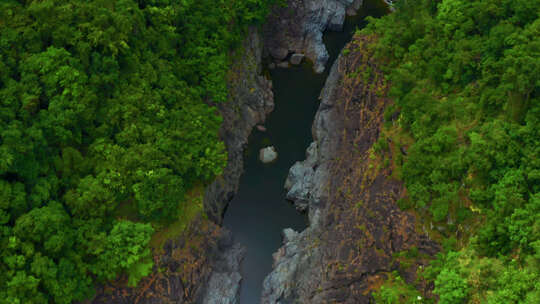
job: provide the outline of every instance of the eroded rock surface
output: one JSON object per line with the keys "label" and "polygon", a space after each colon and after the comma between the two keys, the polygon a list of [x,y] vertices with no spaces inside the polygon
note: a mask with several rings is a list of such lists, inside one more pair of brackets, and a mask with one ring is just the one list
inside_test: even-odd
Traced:
{"label": "eroded rock surface", "polygon": [[355,14],[362,4],[363,0],[289,0],[286,7],[276,7],[271,13],[268,20],[263,28],[265,48],[269,55],[277,62],[285,60],[289,54],[303,54],[314,63],[314,70],[318,73],[323,72],[329,56],[322,39],[324,30],[341,31],[347,14]]}
{"label": "eroded rock surface", "polygon": [[[357,37],[348,46],[348,55],[341,55],[334,64],[321,95],[321,103],[313,124],[314,143],[308,148],[307,159],[294,165],[291,169],[286,184],[288,198],[294,200],[299,209],[308,209],[310,226],[302,232],[295,232],[289,229],[284,230],[284,245],[274,255],[274,268],[264,281],[262,303],[266,304],[289,303],[370,303],[372,290],[381,284],[391,271],[398,270],[410,284],[415,280],[415,269],[425,262],[418,258],[409,269],[401,269],[392,255],[416,247],[421,254],[432,255],[438,251],[438,245],[416,230],[414,215],[400,210],[395,202],[405,195],[403,184],[392,177],[392,165],[384,166],[381,157],[370,157],[370,150],[378,137],[382,126],[384,109],[391,101],[386,97],[387,87],[382,74],[367,47],[373,37]],[[355,76],[356,71],[369,69],[373,71],[368,79]],[[386,157],[392,162],[392,153],[387,153]]]}
{"label": "eroded rock surface", "polygon": [[[262,42],[258,31],[253,27],[243,45],[233,56],[235,63],[229,77],[230,102],[218,105],[219,110],[223,118],[222,130],[220,134],[226,145],[228,153],[228,163],[222,176],[217,178],[206,190],[203,203],[207,214],[212,221],[218,224],[222,223],[223,215],[228,202],[232,199],[238,190],[239,181],[243,170],[243,152],[252,129],[259,124],[264,123],[266,116],[274,109],[272,83],[261,74]],[[208,281],[201,282],[205,289],[202,294],[203,304],[233,304],[238,303],[239,290],[242,277],[239,272],[240,262],[244,255],[243,249],[238,245],[234,245],[212,262],[215,267]],[[199,299],[196,303],[201,303]]]}

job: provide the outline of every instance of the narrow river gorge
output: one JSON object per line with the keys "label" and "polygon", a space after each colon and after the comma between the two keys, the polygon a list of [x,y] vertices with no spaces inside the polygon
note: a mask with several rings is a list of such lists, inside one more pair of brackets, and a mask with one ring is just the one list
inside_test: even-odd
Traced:
{"label": "narrow river gorge", "polygon": [[[275,109],[268,117],[265,124],[265,132],[255,129],[251,135],[244,156],[245,170],[241,178],[238,193],[230,203],[224,217],[224,226],[232,231],[235,241],[246,247],[246,254],[241,265],[242,284],[240,292],[240,304],[254,304],[260,302],[263,280],[272,271],[272,255],[282,244],[282,230],[288,227],[300,232],[308,226],[307,216],[298,212],[292,204],[286,201],[284,185],[290,167],[296,162],[304,159],[306,149],[312,140],[311,125],[319,104],[318,100],[330,68],[344,46],[351,38],[355,30],[366,25],[365,16],[379,17],[386,12],[386,8],[378,1],[366,1],[356,16],[347,18],[342,32],[325,32],[324,41],[330,56],[324,73],[318,74],[314,73],[311,65],[307,63],[297,66],[269,70],[273,85]],[[279,154],[275,162],[268,164],[261,163],[258,158],[259,149],[268,146],[274,146]]]}

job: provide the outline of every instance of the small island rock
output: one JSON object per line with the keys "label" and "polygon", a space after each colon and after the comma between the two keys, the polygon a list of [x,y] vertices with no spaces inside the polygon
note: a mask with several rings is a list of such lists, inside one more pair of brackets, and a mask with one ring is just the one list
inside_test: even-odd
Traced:
{"label": "small island rock", "polygon": [[270,146],[260,150],[259,155],[259,159],[264,163],[268,163],[272,162],[276,160],[278,155],[276,150],[275,147],[271,146]]}

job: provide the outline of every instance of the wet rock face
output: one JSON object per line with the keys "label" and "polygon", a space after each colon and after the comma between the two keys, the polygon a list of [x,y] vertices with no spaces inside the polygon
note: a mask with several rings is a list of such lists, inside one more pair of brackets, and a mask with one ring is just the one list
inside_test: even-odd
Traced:
{"label": "wet rock face", "polygon": [[264,43],[267,53],[278,63],[286,59],[289,54],[303,54],[314,63],[314,70],[318,73],[323,72],[329,56],[322,39],[324,30],[341,31],[347,14],[355,14],[358,9],[362,4],[363,0],[288,0],[286,7],[276,7],[272,12],[263,28],[264,38]]}
{"label": "wet rock face", "polygon": [[239,243],[233,244],[231,233],[227,232],[224,237],[220,240],[219,245],[220,254],[217,255],[217,258],[214,264],[214,269],[208,281],[208,284],[203,297],[202,304],[237,304],[239,300],[240,283],[242,278],[240,274],[240,264],[245,255],[245,248],[238,244]]}
{"label": "wet rock face", "polygon": [[222,176],[217,178],[206,190],[204,198],[204,204],[205,210],[210,219],[216,223],[221,224],[225,208],[237,191],[240,177],[243,171],[243,150],[253,127],[264,122],[267,114],[274,109],[272,86],[271,82],[261,75],[262,42],[257,30],[252,28],[244,44],[243,48],[239,48],[238,53],[233,55],[235,62],[229,75],[229,88],[231,99],[228,103],[219,104],[218,108],[223,118],[223,122],[220,135],[226,144],[228,155],[228,163]]}
{"label": "wet rock face", "polygon": [[[382,126],[384,109],[391,101],[385,97],[387,86],[375,60],[365,46],[375,38],[357,36],[349,46],[348,55],[340,55],[333,67],[321,95],[321,103],[313,124],[313,134],[315,141],[308,149],[306,161],[296,163],[291,169],[286,183],[287,197],[295,202],[298,209],[308,209],[310,226],[302,232],[284,231],[284,245],[274,255],[274,269],[264,281],[262,304],[291,303],[370,303],[374,286],[379,286],[391,271],[398,270],[409,283],[414,282],[415,271],[424,261],[415,261],[409,270],[401,270],[393,257],[395,253],[416,247],[421,254],[432,255],[438,251],[438,245],[416,230],[414,215],[401,211],[395,202],[405,195],[402,183],[392,178],[392,166],[382,166],[379,159],[370,157],[370,149],[377,139]],[[372,78],[366,81],[349,75],[368,66],[374,72]]]}
{"label": "wet rock face", "polygon": [[[243,170],[243,151],[252,129],[259,124],[259,129],[263,128],[260,124],[264,123],[266,115],[274,109],[272,83],[261,75],[262,42],[257,30],[252,28],[244,43],[244,47],[239,49],[238,53],[232,56],[237,59],[229,75],[229,87],[231,99],[228,103],[219,104],[218,108],[223,118],[223,122],[220,135],[226,145],[228,153],[228,163],[222,176],[217,178],[206,190],[203,203],[207,214],[210,220],[217,224],[221,224],[226,206],[238,190],[239,181]],[[195,303],[210,304],[236,304],[239,300],[239,290],[241,281],[240,268],[240,263],[244,256],[244,248],[237,244],[232,245],[232,239],[229,235],[225,242],[221,239],[220,254],[207,262],[214,268],[206,281],[200,281],[202,290]]]}

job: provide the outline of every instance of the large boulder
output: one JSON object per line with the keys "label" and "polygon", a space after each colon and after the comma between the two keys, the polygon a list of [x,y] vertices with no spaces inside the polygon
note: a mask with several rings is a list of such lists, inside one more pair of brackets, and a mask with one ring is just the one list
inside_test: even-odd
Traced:
{"label": "large boulder", "polygon": [[259,151],[259,158],[261,162],[265,163],[269,163],[274,161],[277,159],[278,155],[276,150],[275,147],[271,146],[263,148]]}
{"label": "large boulder", "polygon": [[304,54],[293,54],[290,59],[290,63],[294,65],[299,65],[301,63],[305,56]]}
{"label": "large boulder", "polygon": [[298,211],[306,211],[309,205],[309,202],[315,186],[314,181],[317,163],[317,158],[318,150],[316,142],[312,142],[307,151],[306,160],[297,162],[290,168],[288,176],[285,183],[285,189],[288,191],[286,197],[288,200],[293,201]]}

